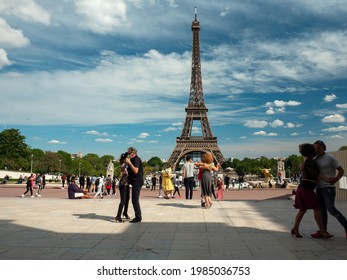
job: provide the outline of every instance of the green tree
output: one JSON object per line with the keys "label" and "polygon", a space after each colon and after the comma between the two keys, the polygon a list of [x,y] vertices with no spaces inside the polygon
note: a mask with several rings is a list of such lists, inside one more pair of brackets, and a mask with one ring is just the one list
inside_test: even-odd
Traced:
{"label": "green tree", "polygon": [[39,158],[33,157],[33,172],[39,173],[42,174],[58,174],[59,170],[59,159],[60,159],[58,154],[53,152],[46,152],[43,157]]}
{"label": "green tree", "polygon": [[58,173],[60,172],[61,174],[65,173],[66,174],[71,173],[72,167],[72,161],[71,154],[68,153],[64,151],[59,150],[57,153],[59,158],[58,161],[59,162]]}
{"label": "green tree", "polygon": [[221,166],[222,168],[223,169],[227,169],[225,168],[231,167],[232,169],[233,165],[233,164],[231,160],[229,159],[225,161],[224,161]]}
{"label": "green tree", "polygon": [[347,146],[343,146],[339,148],[339,151],[346,150],[347,150]]}
{"label": "green tree", "polygon": [[158,171],[162,169],[163,164],[162,160],[158,157],[156,156],[151,158],[147,161],[147,165],[153,167],[152,171]]}
{"label": "green tree", "polygon": [[91,153],[90,153],[83,157],[83,160],[88,161],[91,165],[93,168],[93,175],[106,174],[106,168],[110,158],[113,159],[113,156],[103,156],[101,159],[97,154]]}
{"label": "green tree", "polygon": [[285,166],[285,168],[288,174],[286,175],[289,176],[290,176],[295,173],[299,173],[300,171],[300,165],[303,161],[303,157],[301,155],[297,155],[293,154],[294,155],[291,155],[287,158],[284,160]]}
{"label": "green tree", "polygon": [[29,146],[25,142],[25,136],[22,136],[19,130],[14,128],[10,129],[3,130],[0,134],[0,168],[2,169],[6,168],[14,170],[20,170],[30,165],[30,150]]}

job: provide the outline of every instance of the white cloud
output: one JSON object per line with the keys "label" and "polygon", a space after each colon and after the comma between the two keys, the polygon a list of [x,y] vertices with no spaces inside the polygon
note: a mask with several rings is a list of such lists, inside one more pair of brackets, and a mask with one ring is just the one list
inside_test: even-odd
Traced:
{"label": "white cloud", "polygon": [[326,123],[327,122],[338,122],[340,123],[345,122],[345,117],[343,115],[339,114],[333,114],[335,115],[330,115],[323,118],[322,121],[322,122]]}
{"label": "white cloud", "polygon": [[297,128],[302,126],[302,124],[297,124],[290,122],[288,122],[286,126],[288,128]]}
{"label": "white cloud", "polygon": [[297,106],[301,105],[301,102],[297,101],[291,101],[293,100],[287,101],[280,100],[276,100],[273,102],[268,102],[264,105],[269,108],[268,109],[266,112],[266,114],[275,114],[275,112],[279,112],[281,113],[285,112],[286,108],[286,106]]}
{"label": "white cloud", "polygon": [[90,130],[92,131],[87,131],[86,134],[95,135],[103,136],[107,136],[109,134],[106,132],[99,132],[95,130]]}
{"label": "white cloud", "polygon": [[52,144],[67,144],[67,142],[63,142],[58,140],[51,140],[47,143]]}
{"label": "white cloud", "polygon": [[275,128],[278,127],[279,127],[284,125],[284,122],[278,119],[275,120],[269,125]]}
{"label": "white cloud", "polygon": [[8,25],[8,24],[4,19],[0,18],[0,35],[1,33],[0,40],[0,46],[6,48],[24,47],[30,44],[30,43],[29,39],[24,36],[22,30],[14,29]]}
{"label": "white cloud", "polygon": [[324,97],[324,101],[327,102],[331,102],[335,100],[336,98],[337,100],[337,96],[334,94],[330,94],[332,95],[327,95]]}
{"label": "white cloud", "polygon": [[181,128],[175,127],[170,127],[163,129],[163,132],[167,132],[176,131],[180,129]]}
{"label": "white cloud", "polygon": [[[6,108],[0,109],[0,118],[4,123],[37,125],[50,124],[81,124],[88,125],[124,123],[136,123],[163,119],[163,108],[165,108],[165,118],[173,120],[182,119],[182,105],[171,101],[170,98],[188,98],[187,91],[189,87],[189,80],[190,62],[188,52],[181,55],[174,53],[164,55],[155,51],[151,51],[142,56],[120,56],[111,52],[103,53],[102,60],[97,68],[86,71],[60,71],[27,73],[23,75],[0,75],[1,93],[3,98],[8,100]],[[19,112],[28,117],[24,117],[20,114],[12,114],[18,107],[18,102],[23,102],[23,91],[38,106],[40,106],[40,110],[32,110],[28,106]],[[55,104],[65,104],[58,110],[52,110],[52,97]],[[98,104],[99,108],[104,108],[93,114],[91,108],[94,104]],[[110,117],[112,111],[117,112],[117,118]],[[165,99],[163,99],[163,89],[165,89]],[[142,113],[134,115],[133,111]],[[123,100],[130,100],[126,104]]]}
{"label": "white cloud", "polygon": [[100,133],[99,132],[95,130],[90,130],[92,131],[87,131],[86,134],[96,135],[100,135]]}
{"label": "white cloud", "polygon": [[276,136],[279,134],[275,133],[268,133],[264,131],[259,131],[254,133],[252,134],[254,135],[267,136],[274,137],[272,136]]}
{"label": "white cloud", "polygon": [[175,0],[166,0],[169,2],[169,6],[173,8],[177,8],[178,6]]}
{"label": "white cloud", "polygon": [[244,125],[247,127],[254,128],[262,128],[267,126],[268,124],[269,123],[265,121],[253,120],[249,120],[247,121],[246,121]]}
{"label": "white cloud", "polygon": [[50,13],[45,9],[32,0],[0,0],[0,11],[19,18],[26,21],[31,21],[40,23],[46,25],[50,25]]}
{"label": "white cloud", "polygon": [[98,142],[104,143],[115,142],[111,139],[105,138],[107,139],[101,138],[95,139],[96,142]]}
{"label": "white cloud", "polygon": [[183,126],[183,122],[175,122],[177,123],[172,123],[173,126],[178,126],[182,127]]}
{"label": "white cloud", "polygon": [[224,17],[230,13],[230,9],[231,8],[227,7],[221,12],[220,11],[220,16],[223,17]]}
{"label": "white cloud", "polygon": [[8,66],[12,64],[13,62],[9,60],[7,54],[5,50],[0,48],[0,69],[5,66]]}
{"label": "white cloud", "polygon": [[336,104],[336,107],[342,109],[347,109],[347,103],[343,103],[345,104]]}
{"label": "white cloud", "polygon": [[344,139],[344,137],[340,135],[332,135],[331,138],[336,139]]}
{"label": "white cloud", "polygon": [[146,138],[150,135],[147,133],[142,133],[137,137],[140,138]]}
{"label": "white cloud", "polygon": [[76,12],[83,17],[83,21],[80,22],[80,26],[84,29],[86,29],[96,33],[106,34],[112,32],[116,29],[123,28],[127,25],[126,18],[127,5],[126,5],[125,1],[120,0],[116,1],[112,0],[75,0]]}
{"label": "white cloud", "polygon": [[264,136],[268,134],[264,131],[257,131],[259,132],[254,132],[253,135],[260,135]]}
{"label": "white cloud", "polygon": [[275,114],[275,109],[274,111],[273,107],[269,107],[267,111],[266,110],[266,114],[272,115]]}
{"label": "white cloud", "polygon": [[301,102],[297,101],[293,101],[291,100],[287,101],[279,100],[275,100],[273,104],[277,107],[293,106],[297,106],[301,105]]}
{"label": "white cloud", "polygon": [[333,132],[347,131],[347,126],[340,126],[336,127],[333,127],[325,129],[322,129],[322,131]]}
{"label": "white cloud", "polygon": [[278,134],[276,133],[268,133],[267,136],[278,136]]}
{"label": "white cloud", "polygon": [[192,129],[191,133],[194,134],[201,133],[201,128],[199,127],[193,126]]}

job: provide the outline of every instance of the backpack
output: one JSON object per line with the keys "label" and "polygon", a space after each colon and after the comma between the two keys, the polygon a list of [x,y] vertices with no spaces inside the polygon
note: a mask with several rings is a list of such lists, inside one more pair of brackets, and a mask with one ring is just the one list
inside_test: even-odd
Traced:
{"label": "backpack", "polygon": [[100,178],[97,178],[95,182],[95,185],[98,186],[99,186],[100,180]]}

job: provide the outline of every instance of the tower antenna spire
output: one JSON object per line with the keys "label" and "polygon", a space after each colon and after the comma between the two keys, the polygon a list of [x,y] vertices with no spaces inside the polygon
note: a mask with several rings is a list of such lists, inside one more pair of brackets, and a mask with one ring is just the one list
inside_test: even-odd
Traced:
{"label": "tower antenna spire", "polygon": [[197,7],[194,7],[195,16],[195,20],[197,20]]}

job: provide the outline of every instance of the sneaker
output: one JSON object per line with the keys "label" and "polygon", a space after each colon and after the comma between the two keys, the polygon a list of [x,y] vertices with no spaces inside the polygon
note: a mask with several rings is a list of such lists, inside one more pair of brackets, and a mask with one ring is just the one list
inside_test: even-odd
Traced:
{"label": "sneaker", "polygon": [[311,237],[314,238],[323,238],[323,237],[320,231],[319,230],[315,233],[311,234]]}
{"label": "sneaker", "polygon": [[[25,195],[23,194],[21,196],[23,199]],[[347,237],[347,232],[346,234],[346,239]]]}
{"label": "sneaker", "polygon": [[37,197],[41,197],[41,195],[39,194],[37,194]]}
{"label": "sneaker", "polygon": [[31,198],[32,198],[36,197],[32,195]]}
{"label": "sneaker", "polygon": [[64,187],[61,187],[61,189],[64,189]]}

